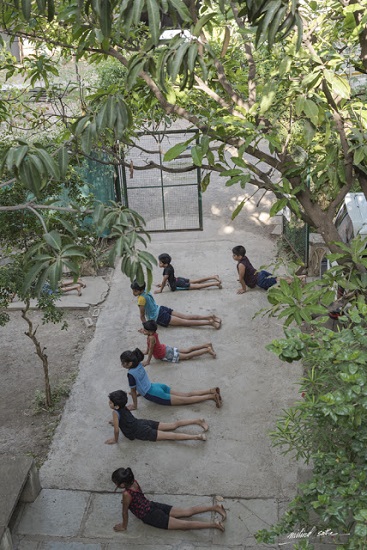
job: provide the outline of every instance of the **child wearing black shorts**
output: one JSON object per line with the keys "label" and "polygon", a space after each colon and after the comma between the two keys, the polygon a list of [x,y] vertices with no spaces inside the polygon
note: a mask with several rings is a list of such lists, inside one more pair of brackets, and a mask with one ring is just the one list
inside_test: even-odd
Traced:
{"label": "child wearing black shorts", "polygon": [[163,276],[162,283],[156,286],[160,289],[155,291],[155,294],[161,293],[167,284],[171,291],[182,290],[198,290],[215,286],[221,289],[222,285],[218,275],[200,278],[195,280],[181,277],[175,277],[174,269],[171,263],[171,255],[164,253],[158,256],[159,265],[163,270]]}
{"label": "child wearing black shorts", "polygon": [[[138,519],[141,519],[144,523],[160,529],[177,530],[206,529],[214,528],[224,532],[225,529],[222,523],[226,518],[226,511],[222,505],[206,506],[195,506],[185,509],[173,507],[169,505],[148,500],[143,493],[130,468],[119,468],[112,473],[112,480],[115,484],[116,488],[123,488],[122,511],[122,523],[116,524],[113,529],[116,531],[126,531],[128,523],[128,513],[129,509]],[[215,512],[221,514],[221,521],[212,522],[192,521],[180,518],[187,518],[205,512]]]}
{"label": "child wearing black shorts", "polygon": [[183,420],[170,423],[164,423],[152,420],[140,419],[135,418],[130,411],[126,407],[128,399],[127,393],[121,390],[117,390],[109,394],[109,407],[113,410],[111,423],[114,428],[114,438],[106,440],[105,444],[114,444],[118,442],[120,429],[125,437],[131,440],[137,439],[145,441],[152,441],[171,440],[175,441],[192,440],[197,440],[206,441],[206,434],[194,434],[176,433],[173,431],[180,427],[191,425],[198,425],[202,427],[204,431],[208,431],[208,425],[204,419]]}

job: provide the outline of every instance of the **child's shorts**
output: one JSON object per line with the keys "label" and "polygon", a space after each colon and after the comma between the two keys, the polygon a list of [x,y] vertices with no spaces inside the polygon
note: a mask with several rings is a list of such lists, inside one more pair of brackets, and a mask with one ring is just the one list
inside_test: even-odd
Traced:
{"label": "child's shorts", "polygon": [[160,306],[158,311],[158,315],[156,321],[157,324],[161,326],[166,327],[168,326],[171,320],[171,315],[173,311],[171,308],[167,308],[166,306]]}
{"label": "child's shorts", "polygon": [[255,284],[261,288],[266,290],[273,286],[277,283],[277,279],[270,273],[264,270],[261,270],[257,275],[257,283]]}
{"label": "child's shorts", "polygon": [[136,439],[144,441],[151,441],[155,442],[157,439],[157,432],[159,423],[158,421],[143,419],[137,419],[137,428],[135,433],[133,437],[129,437],[128,439],[132,440]]}
{"label": "child's shorts", "polygon": [[176,279],[176,290],[189,290],[190,288],[190,280],[186,278],[178,277]]}
{"label": "child's shorts", "polygon": [[178,363],[179,361],[179,353],[178,348],[166,345],[166,349],[165,356],[163,359],[165,361],[173,362],[174,363]]}
{"label": "child's shorts", "polygon": [[150,401],[159,404],[169,406],[171,405],[170,387],[164,384],[158,383],[152,383],[148,393],[143,396]]}
{"label": "child's shorts", "polygon": [[172,506],[166,504],[158,503],[150,500],[151,507],[150,511],[141,519],[144,523],[160,529],[168,529],[169,517],[170,512],[172,508]]}

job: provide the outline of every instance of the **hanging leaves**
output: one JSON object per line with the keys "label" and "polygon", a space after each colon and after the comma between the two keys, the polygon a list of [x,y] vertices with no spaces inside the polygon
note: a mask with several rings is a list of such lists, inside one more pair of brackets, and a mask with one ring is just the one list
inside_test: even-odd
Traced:
{"label": "hanging leaves", "polygon": [[297,30],[297,39],[296,48],[299,49],[302,40],[303,30],[303,22],[299,10],[299,4],[297,0],[245,0],[246,7],[240,11],[241,15],[246,13],[249,21],[256,29],[256,47],[266,41],[270,50],[276,40],[284,40],[292,31],[295,27]]}

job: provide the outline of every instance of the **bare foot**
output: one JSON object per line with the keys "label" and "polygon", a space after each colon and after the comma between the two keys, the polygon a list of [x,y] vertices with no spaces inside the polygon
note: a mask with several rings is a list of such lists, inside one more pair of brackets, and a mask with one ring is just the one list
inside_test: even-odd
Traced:
{"label": "bare foot", "polygon": [[199,424],[203,429],[204,431],[205,432],[209,430],[209,427],[205,420],[206,419],[200,419]]}
{"label": "bare foot", "polygon": [[214,527],[222,532],[226,531],[225,530],[225,528],[221,522],[215,522]]}
{"label": "bare foot", "polygon": [[220,284],[221,282],[221,281],[219,277],[219,275],[215,275],[214,274],[213,279],[216,279]]}
{"label": "bare foot", "polygon": [[209,344],[208,347],[208,353],[214,358],[216,358],[216,353],[213,348],[212,344]]}
{"label": "bare foot", "polygon": [[221,322],[217,321],[216,320],[212,318],[210,323],[212,327],[213,326],[216,330],[219,330],[221,327]]}
{"label": "bare foot", "polygon": [[211,317],[214,321],[219,323],[221,324],[222,322],[221,318],[220,318],[214,314]]}
{"label": "bare foot", "polygon": [[224,505],[217,505],[215,511],[221,515],[222,516],[222,520],[220,521],[225,521],[227,516],[226,511],[223,506]]}
{"label": "bare foot", "polygon": [[218,394],[216,393],[214,396],[214,400],[216,404],[217,409],[222,407],[222,400]]}
{"label": "bare foot", "polygon": [[220,389],[218,386],[216,389],[216,392],[218,396],[220,402],[222,403],[222,399],[220,391]]}
{"label": "bare foot", "polygon": [[204,434],[198,434],[197,439],[202,441],[206,441],[206,435]]}
{"label": "bare foot", "polygon": [[222,284],[220,280],[218,283],[218,289],[222,289]]}

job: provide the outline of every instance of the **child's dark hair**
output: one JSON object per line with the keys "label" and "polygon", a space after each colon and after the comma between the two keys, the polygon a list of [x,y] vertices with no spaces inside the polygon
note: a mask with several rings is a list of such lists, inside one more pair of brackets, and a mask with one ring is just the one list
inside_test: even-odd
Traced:
{"label": "child's dark hair", "polygon": [[246,254],[246,248],[240,245],[239,246],[235,246],[232,250],[232,253],[237,256],[242,256],[243,258]]}
{"label": "child's dark hair", "polygon": [[167,253],[163,253],[159,255],[158,258],[159,261],[164,264],[170,264],[172,259],[170,255]]}
{"label": "child's dark hair", "polygon": [[141,285],[140,286],[136,279],[135,279],[131,285],[131,289],[134,290],[145,290],[146,286],[146,284],[145,282]]}
{"label": "child's dark hair", "polygon": [[143,323],[143,325],[144,329],[148,331],[156,332],[158,327],[157,323],[154,320],[150,320]]}
{"label": "child's dark hair", "polygon": [[113,472],[111,478],[113,483],[114,483],[119,486],[123,483],[127,485],[127,486],[131,486],[133,484],[134,480],[134,476],[132,471],[131,468],[119,468]]}
{"label": "child's dark hair", "polygon": [[131,368],[135,367],[144,359],[144,355],[142,351],[138,348],[137,348],[133,351],[128,350],[123,352],[120,356],[120,358],[121,362],[132,363],[133,366]]}
{"label": "child's dark hair", "polygon": [[114,406],[118,406],[122,410],[126,405],[128,401],[128,397],[125,391],[121,390],[116,390],[118,391],[111,392],[108,396],[110,400],[113,404]]}

